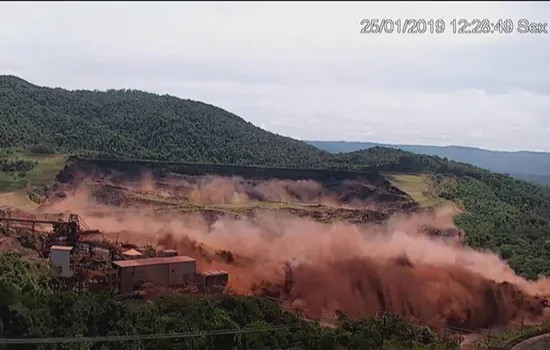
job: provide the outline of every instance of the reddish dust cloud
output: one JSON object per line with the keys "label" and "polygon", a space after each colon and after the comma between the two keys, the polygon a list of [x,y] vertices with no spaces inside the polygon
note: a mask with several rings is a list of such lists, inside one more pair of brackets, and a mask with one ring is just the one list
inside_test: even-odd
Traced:
{"label": "reddish dust cloud", "polygon": [[[150,174],[146,174],[140,181],[125,181],[122,176],[108,175],[102,176],[92,179],[84,174],[75,175],[74,181],[81,186],[95,187],[102,186],[105,192],[115,189],[130,195],[147,194],[165,198],[175,199],[201,205],[245,204],[253,202],[273,202],[296,203],[344,208],[370,208],[379,207],[385,203],[400,200],[404,194],[395,189],[389,192],[368,181],[347,180],[333,183],[329,186],[324,186],[318,182],[311,180],[252,180],[239,177],[168,175],[159,182]],[[107,198],[110,193],[105,193]]]}
{"label": "reddish dust cloud", "polygon": [[[479,251],[421,233],[419,227],[426,224],[437,227],[452,227],[452,209],[444,208],[434,213],[392,216],[386,223],[362,227],[344,223],[324,224],[286,214],[259,213],[250,218],[219,217],[214,223],[206,221],[199,213],[175,214],[152,205],[122,208],[99,202],[90,194],[89,185],[84,184],[61,201],[42,207],[43,212],[75,211],[93,228],[104,232],[109,239],[176,249],[182,254],[194,257],[200,268],[219,268],[230,272],[230,289],[232,293],[269,295],[284,300],[285,304],[313,319],[331,318],[338,309],[356,317],[384,311],[415,317],[436,326],[450,325],[467,328],[478,328],[502,325],[521,317],[535,322],[543,316],[543,304],[537,295],[546,295],[550,288],[548,280],[528,281],[516,275],[506,263],[493,253]],[[316,203],[323,201],[338,205],[338,196],[319,196],[323,189],[313,182],[293,183],[290,192],[288,182],[265,182],[253,190],[235,187],[232,179],[210,178],[189,186],[188,181],[180,188],[175,180],[168,186],[160,187],[150,180],[124,187],[130,191],[154,192],[168,198],[183,198],[201,203],[242,203],[257,200],[289,200],[298,198],[296,193],[303,193],[300,201]],[[230,260],[212,252],[222,250],[232,253]],[[285,263],[289,263],[291,273],[285,274]]]}

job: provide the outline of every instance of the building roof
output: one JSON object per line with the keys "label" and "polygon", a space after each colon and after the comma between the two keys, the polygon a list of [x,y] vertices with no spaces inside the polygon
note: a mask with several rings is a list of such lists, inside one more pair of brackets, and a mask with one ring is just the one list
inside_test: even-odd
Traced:
{"label": "building roof", "polygon": [[66,251],[70,251],[74,248],[70,246],[62,246],[54,245],[50,247],[50,250]]}
{"label": "building roof", "polygon": [[126,260],[114,261],[113,264],[121,268],[134,267],[167,264],[181,263],[188,262],[195,262],[196,260],[190,257],[186,256],[174,256],[172,257],[165,257],[147,258],[130,260]]}
{"label": "building roof", "polygon": [[202,275],[204,276],[208,276],[219,275],[230,274],[226,271],[222,270],[203,270],[205,271],[200,271],[196,273]]}

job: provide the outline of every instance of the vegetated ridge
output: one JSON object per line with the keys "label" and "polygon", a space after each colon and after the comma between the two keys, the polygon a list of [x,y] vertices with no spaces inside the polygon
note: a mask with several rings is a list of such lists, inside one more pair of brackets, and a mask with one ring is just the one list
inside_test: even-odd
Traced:
{"label": "vegetated ridge", "polygon": [[442,157],[452,160],[471,164],[496,172],[509,174],[517,178],[544,184],[550,184],[550,153],[543,152],[521,151],[512,152],[488,150],[474,147],[456,146],[409,145],[387,144],[368,142],[324,141],[304,141],[307,143],[332,153],[343,153],[356,151],[376,147],[394,148],[415,153]]}
{"label": "vegetated ridge", "polygon": [[300,166],[307,163],[316,163],[325,158],[327,153],[297,140],[267,132],[220,108],[200,102],[181,99],[166,95],[162,96],[135,90],[82,91],[70,91],[59,88],[38,87],[14,76],[0,76],[0,147],[32,147],[44,150],[53,150],[63,153],[86,152],[114,157],[235,164],[266,164],[282,166]]}

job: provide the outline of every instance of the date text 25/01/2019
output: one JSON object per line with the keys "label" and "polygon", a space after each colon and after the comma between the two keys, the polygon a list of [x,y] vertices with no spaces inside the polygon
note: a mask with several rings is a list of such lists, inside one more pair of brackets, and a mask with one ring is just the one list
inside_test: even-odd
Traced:
{"label": "date text 25/01/2019", "polygon": [[362,34],[442,34],[447,32],[453,34],[510,34],[515,32],[522,34],[547,34],[547,23],[536,22],[525,19],[521,19],[516,21],[509,19],[497,19],[492,21],[488,19],[453,19],[449,21],[441,19],[386,19],[375,18],[371,19],[364,19],[360,22]]}

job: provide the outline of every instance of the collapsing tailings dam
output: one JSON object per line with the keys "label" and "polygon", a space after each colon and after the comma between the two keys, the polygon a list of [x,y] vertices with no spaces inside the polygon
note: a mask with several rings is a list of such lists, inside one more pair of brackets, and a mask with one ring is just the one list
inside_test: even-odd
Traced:
{"label": "collapsing tailings dam", "polygon": [[[383,176],[376,172],[331,171],[318,169],[267,168],[246,166],[158,162],[148,161],[130,161],[76,158],[72,156],[57,177],[60,183],[76,187],[87,181],[109,186],[106,191],[115,193],[123,189],[143,192],[152,191],[197,204],[242,204],[248,202],[290,202],[306,204],[322,204],[339,207],[348,206],[362,209],[374,206],[391,212],[412,210],[418,207],[418,203],[405,193],[390,184]],[[122,198],[104,193],[105,200],[119,201],[115,204],[124,204]]]}
{"label": "collapsing tailings dam", "polygon": [[[62,210],[64,203],[84,217],[89,226],[105,232],[107,237],[137,244],[146,242],[177,250],[196,259],[200,268],[220,268],[230,272],[229,288],[235,293],[249,293],[280,298],[288,306],[314,319],[330,317],[338,310],[357,316],[373,315],[378,312],[385,311],[418,318],[433,325],[448,325],[475,328],[503,325],[519,317],[536,320],[543,316],[543,301],[536,296],[549,290],[545,280],[530,282],[516,275],[510,267],[495,254],[476,251],[439,237],[428,236],[419,229],[425,225],[449,227],[449,213],[394,215],[384,223],[361,227],[343,222],[325,224],[287,214],[263,212],[253,218],[220,217],[213,224],[198,213],[179,215],[158,212],[146,207],[134,208],[120,208],[98,203],[80,193],[41,210]],[[221,252],[225,254],[210,254],[208,250]]]}
{"label": "collapsing tailings dam", "polygon": [[[246,171],[261,172],[242,167],[240,176],[203,176],[204,169],[198,166],[189,175],[180,163],[168,169],[164,166],[90,161],[73,159],[60,174],[61,188],[51,192],[65,191],[40,208],[40,213],[77,212],[92,228],[102,230],[108,239],[131,242],[138,245],[146,243],[177,250],[196,259],[199,268],[218,268],[230,272],[229,288],[234,293],[249,293],[279,298],[288,307],[303,312],[306,317],[314,319],[331,318],[340,310],[357,317],[384,311],[415,317],[435,326],[448,325],[469,328],[500,326],[521,317],[536,322],[544,317],[544,300],[538,295],[547,295],[550,290],[548,280],[528,281],[516,275],[510,267],[494,253],[476,251],[462,245],[460,239],[449,240],[431,232],[461,233],[453,224],[453,209],[445,208],[426,213],[413,211],[417,203],[376,174],[363,174],[353,179],[345,174],[339,179],[320,172],[315,175],[290,173],[290,179],[272,179],[268,176],[247,176]],[[328,212],[342,209],[372,212],[359,226],[346,220],[324,221],[313,215],[296,215],[302,212]],[[245,215],[219,215],[204,217],[203,212],[213,209],[233,212],[247,207],[255,208]],[[223,170],[235,174],[235,168]],[[279,211],[280,206],[293,210]]]}

